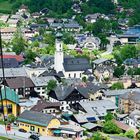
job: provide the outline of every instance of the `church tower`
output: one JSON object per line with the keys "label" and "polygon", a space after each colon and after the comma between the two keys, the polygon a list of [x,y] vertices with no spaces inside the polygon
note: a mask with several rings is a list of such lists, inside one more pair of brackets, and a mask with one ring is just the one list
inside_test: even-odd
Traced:
{"label": "church tower", "polygon": [[63,51],[62,36],[62,34],[61,33],[57,33],[56,36],[55,46],[56,48],[54,60],[54,70],[55,68],[56,72],[63,71],[64,68],[63,67],[64,56]]}

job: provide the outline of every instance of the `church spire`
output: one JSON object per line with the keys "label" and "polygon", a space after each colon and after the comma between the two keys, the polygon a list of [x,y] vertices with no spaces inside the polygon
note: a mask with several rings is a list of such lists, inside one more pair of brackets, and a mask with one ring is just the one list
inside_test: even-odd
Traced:
{"label": "church spire", "polygon": [[54,62],[54,70],[55,68],[56,72],[63,71],[63,60],[64,62],[63,58],[64,60],[63,48],[62,37],[63,35],[62,34],[58,32],[56,35],[55,47],[56,47],[55,55]]}

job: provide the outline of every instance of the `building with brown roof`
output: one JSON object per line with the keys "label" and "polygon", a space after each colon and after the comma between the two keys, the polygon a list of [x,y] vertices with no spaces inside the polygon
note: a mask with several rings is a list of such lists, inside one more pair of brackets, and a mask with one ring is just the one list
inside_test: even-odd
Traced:
{"label": "building with brown roof", "polygon": [[60,106],[63,105],[59,102],[48,102],[44,100],[39,100],[37,104],[33,107],[32,106],[31,111],[41,112],[49,114],[53,113],[56,114],[60,113]]}
{"label": "building with brown roof", "polygon": [[26,96],[34,92],[34,85],[31,79],[27,77],[15,77],[17,78],[10,79],[6,79],[6,83],[5,81],[6,86],[11,87],[9,88],[16,90],[19,95]]}

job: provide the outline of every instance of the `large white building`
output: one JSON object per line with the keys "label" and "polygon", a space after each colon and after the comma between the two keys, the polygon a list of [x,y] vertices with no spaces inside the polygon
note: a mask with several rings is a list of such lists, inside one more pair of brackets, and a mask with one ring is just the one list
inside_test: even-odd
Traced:
{"label": "large white building", "polygon": [[86,70],[92,71],[91,65],[90,64],[88,60],[89,59],[83,58],[77,58],[69,56],[68,57],[64,57],[63,50],[63,44],[61,40],[62,36],[62,34],[58,33],[56,36],[56,49],[54,61],[54,68],[58,74],[58,72],[63,72],[65,78],[82,78],[82,74],[86,71],[88,71]]}

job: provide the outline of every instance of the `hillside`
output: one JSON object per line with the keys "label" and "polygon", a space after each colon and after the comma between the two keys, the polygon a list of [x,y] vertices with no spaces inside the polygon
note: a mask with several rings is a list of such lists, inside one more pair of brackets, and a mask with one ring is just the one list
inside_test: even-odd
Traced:
{"label": "hillside", "polygon": [[[59,0],[59,3],[58,0],[0,0],[0,12],[8,12],[10,13],[14,10],[12,9],[16,10],[20,5],[24,3],[24,4],[28,6],[31,12],[39,11],[44,8],[48,8],[50,11],[50,15],[59,16],[65,16],[67,17],[73,15],[72,9],[71,8],[74,3],[80,4],[78,3],[80,2],[73,2],[73,0]],[[115,8],[111,0],[90,0],[87,2],[84,0],[83,1],[80,5],[82,12],[85,14],[96,12],[106,13],[110,13],[114,12],[114,8]]]}

